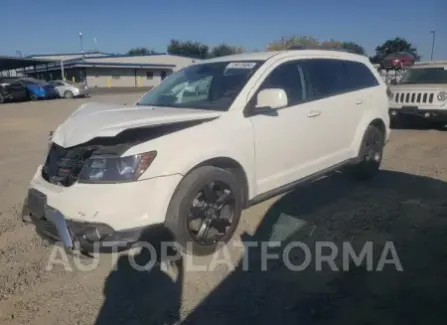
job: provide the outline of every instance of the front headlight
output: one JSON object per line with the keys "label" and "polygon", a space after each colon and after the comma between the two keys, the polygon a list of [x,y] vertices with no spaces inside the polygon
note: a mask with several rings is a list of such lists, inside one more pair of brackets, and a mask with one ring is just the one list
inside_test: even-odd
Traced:
{"label": "front headlight", "polygon": [[438,92],[437,99],[440,101],[446,101],[447,99],[447,92],[443,91],[442,90],[439,94]]}
{"label": "front headlight", "polygon": [[123,157],[94,157],[86,160],[79,175],[79,182],[88,183],[127,182],[138,180],[141,175],[145,172],[155,158],[157,153],[155,150],[151,152]]}
{"label": "front headlight", "polygon": [[389,87],[388,86],[386,92],[389,99],[393,99],[394,94],[393,93]]}

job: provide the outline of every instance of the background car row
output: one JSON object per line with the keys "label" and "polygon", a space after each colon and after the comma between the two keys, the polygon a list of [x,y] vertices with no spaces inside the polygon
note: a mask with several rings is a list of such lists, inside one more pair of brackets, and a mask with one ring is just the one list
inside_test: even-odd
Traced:
{"label": "background car row", "polygon": [[17,101],[50,99],[61,98],[67,98],[84,97],[89,95],[89,90],[86,84],[78,84],[65,80],[61,80],[45,81],[32,78],[0,77],[0,103]]}

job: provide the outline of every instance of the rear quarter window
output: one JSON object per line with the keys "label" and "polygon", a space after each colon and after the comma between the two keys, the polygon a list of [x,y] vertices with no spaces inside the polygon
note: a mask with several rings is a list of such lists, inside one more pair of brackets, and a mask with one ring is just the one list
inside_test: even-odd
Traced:
{"label": "rear quarter window", "polygon": [[370,69],[364,64],[360,62],[352,61],[344,61],[345,73],[347,80],[347,87],[350,91],[368,88],[378,86],[379,82]]}

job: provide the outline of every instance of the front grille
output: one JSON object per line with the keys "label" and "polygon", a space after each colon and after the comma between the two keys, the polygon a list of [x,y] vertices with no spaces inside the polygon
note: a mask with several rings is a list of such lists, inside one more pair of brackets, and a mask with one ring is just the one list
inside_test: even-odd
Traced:
{"label": "front grille", "polygon": [[432,104],[434,100],[434,97],[435,93],[431,92],[398,92],[395,95],[394,99],[396,103],[409,104]]}
{"label": "front grille", "polygon": [[76,182],[85,160],[89,158],[92,152],[92,148],[78,147],[66,149],[53,143],[49,151],[45,164],[42,169],[42,177],[47,181],[53,184],[59,185],[67,187]]}

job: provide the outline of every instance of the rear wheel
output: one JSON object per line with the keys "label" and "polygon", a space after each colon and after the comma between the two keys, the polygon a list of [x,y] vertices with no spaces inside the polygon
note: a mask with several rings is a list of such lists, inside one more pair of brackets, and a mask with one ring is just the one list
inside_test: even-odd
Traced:
{"label": "rear wheel", "polygon": [[3,98],[2,94],[0,94],[0,104],[4,103],[4,96]]}
{"label": "rear wheel", "polygon": [[359,153],[359,160],[356,165],[352,166],[350,171],[353,176],[357,179],[366,180],[372,178],[378,172],[382,159],[383,152],[385,141],[385,136],[381,130],[371,124],[367,129],[362,140],[361,147]]}
{"label": "rear wheel", "polygon": [[64,93],[64,97],[68,99],[70,99],[74,97],[74,95],[71,91],[67,91]]}
{"label": "rear wheel", "polygon": [[35,94],[31,92],[30,94],[29,92],[29,96],[32,101],[36,101],[38,98]]}
{"label": "rear wheel", "polygon": [[182,180],[171,201],[166,219],[165,225],[173,235],[175,240],[186,253],[193,255],[208,255],[213,253],[222,245],[228,242],[234,234],[240,219],[242,207],[242,195],[241,188],[236,177],[231,173],[223,169],[210,166],[202,166],[192,171]]}

